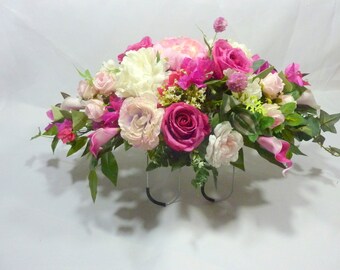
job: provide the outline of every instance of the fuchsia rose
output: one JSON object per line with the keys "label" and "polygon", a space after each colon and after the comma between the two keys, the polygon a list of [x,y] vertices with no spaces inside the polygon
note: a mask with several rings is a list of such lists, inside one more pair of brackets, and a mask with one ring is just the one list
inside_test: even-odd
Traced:
{"label": "fuchsia rose", "polygon": [[159,52],[163,58],[167,58],[171,70],[179,70],[184,59],[185,58],[195,59],[198,58],[204,58],[208,56],[208,52],[205,46],[199,42],[193,39],[185,37],[178,38],[167,38],[162,40],[154,46],[155,50],[159,51]]}
{"label": "fuchsia rose", "polygon": [[286,170],[283,170],[283,175],[287,171],[292,167],[292,161],[286,157],[288,151],[290,147],[289,143],[283,140],[278,139],[275,137],[270,137],[260,136],[257,140],[257,141],[262,148],[273,154],[274,154],[276,160],[286,166]]}
{"label": "fuchsia rose", "polygon": [[66,119],[61,123],[57,123],[54,125],[56,125],[58,130],[57,137],[59,139],[65,144],[71,142],[75,140],[76,136],[73,132],[72,127],[72,121],[68,119]]}
{"label": "fuchsia rose", "polygon": [[215,64],[215,75],[217,79],[223,78],[223,71],[229,68],[237,71],[245,73],[252,72],[252,61],[247,57],[242,49],[238,48],[233,48],[226,40],[218,39],[214,44],[212,52],[213,57]]}
{"label": "fuchsia rose", "polygon": [[93,133],[88,136],[90,139],[90,152],[96,157],[97,157],[99,152],[104,144],[105,144],[118,134],[119,130],[119,128],[99,128]]}
{"label": "fuchsia rose", "polygon": [[151,38],[149,36],[145,36],[140,42],[130,45],[127,48],[122,54],[118,55],[118,61],[121,62],[122,62],[123,59],[126,53],[126,52],[131,51],[136,51],[142,48],[148,48],[153,46],[153,44]]}
{"label": "fuchsia rose", "polygon": [[114,79],[112,75],[106,72],[98,72],[94,78],[93,83],[94,87],[97,89],[100,94],[107,96],[111,95],[114,90],[114,83],[115,83]]}
{"label": "fuchsia rose", "polygon": [[222,17],[218,17],[214,22],[213,27],[216,33],[225,31],[226,28],[228,24],[226,20]]}
{"label": "fuchsia rose", "polygon": [[203,113],[196,108],[190,105],[183,102],[178,102],[180,103],[175,103],[166,108],[162,123],[161,128],[166,144],[175,151],[179,151],[190,152],[194,149],[197,148],[204,139],[210,132],[211,129],[208,120],[208,116]]}
{"label": "fuchsia rose", "polygon": [[303,77],[301,72],[300,71],[300,65],[298,64],[293,63],[289,65],[288,65],[285,70],[285,74],[287,78],[288,81],[295,83],[300,86],[309,85],[309,83],[308,82],[303,80]]}

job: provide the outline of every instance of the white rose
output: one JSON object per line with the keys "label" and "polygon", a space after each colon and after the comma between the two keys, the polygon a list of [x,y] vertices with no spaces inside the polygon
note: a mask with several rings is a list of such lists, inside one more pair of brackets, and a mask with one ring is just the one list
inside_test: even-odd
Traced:
{"label": "white rose", "polygon": [[145,150],[150,150],[156,147],[159,143],[159,137],[162,119],[165,110],[161,108],[157,108],[157,98],[151,94],[145,94],[139,97],[132,97],[125,99],[120,110],[120,114],[118,122],[121,129],[121,137],[135,147]]}
{"label": "white rose", "polygon": [[116,91],[117,96],[122,97],[133,97],[140,96],[145,93],[149,93],[155,95],[157,94],[157,88],[160,87],[166,78],[166,64],[164,59],[157,60],[156,52],[151,48],[142,48],[137,51],[130,51],[126,52],[126,55],[121,63],[120,68],[120,72],[117,74]]}
{"label": "white rose", "polygon": [[285,117],[284,116],[280,110],[280,108],[278,104],[263,104],[263,107],[265,111],[264,114],[265,116],[269,116],[273,118],[274,118],[274,124],[270,127],[273,128],[279,125],[285,121]]}
{"label": "white rose", "polygon": [[84,101],[79,98],[69,96],[64,99],[60,107],[63,110],[77,110],[84,109],[85,106]]}
{"label": "white rose", "polygon": [[87,81],[83,80],[79,82],[78,91],[79,96],[84,99],[92,99],[98,92],[93,86],[89,85]]}
{"label": "white rose", "polygon": [[243,137],[239,132],[232,130],[231,124],[226,121],[217,125],[214,130],[214,135],[209,135],[209,143],[206,150],[206,154],[205,158],[208,163],[214,167],[218,168],[222,165],[229,165],[230,162],[235,162],[238,158],[238,154],[239,150],[243,147]]}
{"label": "white rose", "polygon": [[105,107],[103,101],[95,99],[93,99],[86,102],[85,110],[85,114],[89,117],[88,118],[96,122],[100,122],[102,120],[101,118],[104,113],[104,109]]}
{"label": "white rose", "polygon": [[99,93],[103,95],[108,96],[112,94],[114,90],[115,79],[113,74],[110,74],[106,72],[98,72],[94,78],[93,83],[94,87],[98,90]]}
{"label": "white rose", "polygon": [[263,91],[266,97],[273,99],[277,98],[279,95],[283,90],[284,86],[284,84],[282,80],[279,76],[278,73],[269,73],[261,82],[263,86]]}
{"label": "white rose", "polygon": [[250,49],[247,48],[245,44],[239,43],[229,39],[228,42],[233,48],[238,48],[242,50],[246,55],[247,57],[251,59],[253,55]]}

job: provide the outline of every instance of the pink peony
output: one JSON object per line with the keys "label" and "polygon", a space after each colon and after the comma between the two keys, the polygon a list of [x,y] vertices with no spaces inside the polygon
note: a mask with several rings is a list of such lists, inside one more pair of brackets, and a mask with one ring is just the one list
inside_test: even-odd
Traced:
{"label": "pink peony", "polygon": [[126,50],[122,54],[118,55],[118,61],[121,62],[122,62],[123,59],[126,53],[126,52],[131,51],[136,51],[142,48],[148,48],[153,46],[153,44],[151,38],[148,36],[146,36],[139,42],[128,46]]}
{"label": "pink peony", "polygon": [[210,127],[208,119],[208,116],[203,113],[196,108],[188,104],[181,102],[175,103],[166,108],[162,123],[161,129],[164,136],[165,141],[168,146],[176,151],[181,151],[190,152],[194,149],[197,148],[204,139],[210,132]]}
{"label": "pink peony", "polygon": [[112,75],[106,72],[98,72],[95,77],[93,83],[94,87],[97,89],[100,94],[107,96],[111,95],[114,90],[114,83],[115,83],[114,79]]}
{"label": "pink peony", "polygon": [[214,22],[213,27],[216,33],[225,31],[226,28],[228,24],[226,20],[222,17],[218,17]]}
{"label": "pink peony", "polygon": [[203,58],[208,56],[207,48],[199,42],[190,38],[183,37],[179,38],[167,38],[162,40],[154,46],[155,50],[159,51],[159,52],[163,58],[167,58],[171,70],[179,70],[181,66],[182,62],[184,58],[189,58],[194,59],[199,58]]}
{"label": "pink peony", "polygon": [[93,133],[88,136],[90,139],[90,152],[96,157],[97,157],[99,152],[104,144],[105,144],[118,134],[119,130],[119,128],[102,128],[98,129]]}
{"label": "pink peony", "polygon": [[214,44],[212,52],[213,57],[215,64],[215,75],[217,79],[223,78],[223,71],[229,68],[237,71],[245,73],[252,72],[252,61],[247,57],[242,49],[238,48],[233,48],[226,40],[218,39]]}
{"label": "pink peony", "polygon": [[248,83],[248,79],[246,75],[246,74],[239,72],[233,72],[229,77],[227,82],[226,83],[228,88],[233,92],[241,92],[247,87]]}
{"label": "pink peony", "polygon": [[281,163],[285,165],[287,167],[284,171],[283,169],[283,174],[292,167],[292,161],[286,157],[288,151],[290,147],[289,143],[283,140],[278,139],[275,137],[270,137],[260,136],[257,140],[260,146],[269,152],[274,154],[276,160]]}
{"label": "pink peony", "polygon": [[293,64],[288,65],[285,70],[285,74],[286,76],[288,81],[295,83],[300,86],[309,85],[309,83],[308,82],[303,80],[303,77],[301,71],[300,73],[300,68],[299,64],[291,63]]}

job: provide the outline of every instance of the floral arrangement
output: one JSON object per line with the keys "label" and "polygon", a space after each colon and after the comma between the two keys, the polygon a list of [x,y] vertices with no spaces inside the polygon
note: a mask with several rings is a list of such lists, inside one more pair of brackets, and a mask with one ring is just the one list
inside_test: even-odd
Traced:
{"label": "floral arrangement", "polygon": [[254,148],[261,157],[282,168],[284,173],[291,168],[293,155],[305,155],[300,151],[298,142],[311,140],[335,156],[340,156],[340,149],[324,144],[325,138],[320,132],[336,132],[335,124],[340,118],[340,114],[329,114],[319,108],[305,78],[307,74],[301,73],[299,65],[295,63],[289,64],[282,73],[276,70],[269,62],[254,54],[245,45],[222,38],[216,39],[217,34],[224,32],[227,26],[226,20],[220,16],[214,23],[215,37],[209,41],[203,31],[204,43],[190,38],[167,38],[154,43],[148,35],[137,43],[129,46],[122,54],[118,55],[118,63],[108,59],[93,77],[88,70],[79,73],[83,79],[79,82],[77,98],[62,92],[63,102],[54,106],[46,113],[51,121],[44,131],[33,137],[45,136],[52,137],[52,150],[54,151],[59,141],[70,146],[67,157],[83,149],[82,154],[90,159],[90,166],[88,178],[93,201],[96,197],[98,177],[96,171],[99,167],[103,174],[116,186],[118,173],[118,167],[113,151],[122,144],[127,151],[132,146],[146,151],[148,158],[147,171],[160,167],[180,168],[184,166],[191,166],[196,174],[191,183],[197,188],[205,184],[211,174],[216,181],[219,167],[231,165],[244,171],[243,147]]}

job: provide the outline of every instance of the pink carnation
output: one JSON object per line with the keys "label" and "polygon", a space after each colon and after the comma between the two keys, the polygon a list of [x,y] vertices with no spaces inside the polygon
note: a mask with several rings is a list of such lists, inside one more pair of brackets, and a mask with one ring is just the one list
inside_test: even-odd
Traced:
{"label": "pink carnation", "polygon": [[76,136],[73,132],[72,127],[72,121],[68,119],[65,119],[62,123],[58,123],[54,124],[56,125],[58,130],[57,137],[58,139],[62,140],[62,142],[66,144],[75,140]]}
{"label": "pink carnation", "polygon": [[118,61],[121,62],[122,62],[123,59],[126,53],[126,52],[131,51],[136,51],[142,48],[148,48],[153,46],[153,44],[151,38],[149,36],[145,36],[140,42],[130,45],[127,48],[122,54],[118,55]]}

